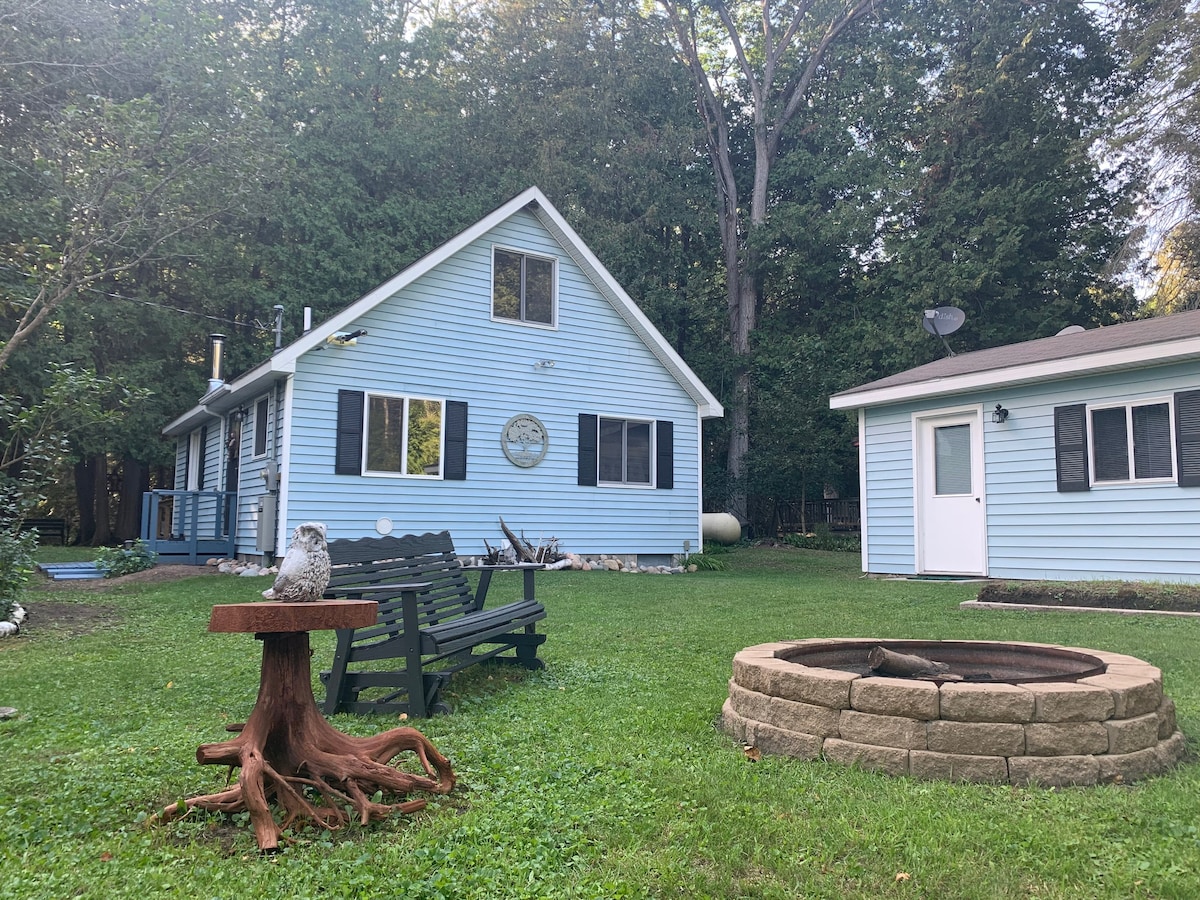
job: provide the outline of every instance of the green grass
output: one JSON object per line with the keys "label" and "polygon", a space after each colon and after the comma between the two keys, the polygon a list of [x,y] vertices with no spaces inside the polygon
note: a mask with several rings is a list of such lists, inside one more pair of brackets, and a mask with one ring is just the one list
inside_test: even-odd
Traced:
{"label": "green grass", "polygon": [[[197,744],[225,739],[224,724],[245,719],[256,696],[260,648],[250,635],[207,634],[208,611],[214,603],[255,600],[266,579],[198,578],[172,584],[30,595],[31,617],[45,599],[108,609],[98,629],[78,635],[32,622],[26,636],[0,641],[0,705],[18,707],[18,717],[0,723],[0,898],[128,897],[695,898],[897,897],[984,898],[1195,897],[1200,883],[1200,765],[1190,761],[1164,777],[1129,786],[1055,790],[922,782],[777,757],[749,763],[740,747],[714,728],[736,650],[762,641],[818,636],[1011,639],[1062,643],[1130,653],[1160,666],[1186,735],[1200,734],[1200,622],[1173,618],[959,610],[979,585],[862,579],[855,555],[788,549],[740,548],[722,557],[727,570],[672,576],[558,572],[539,575],[537,592],[548,608],[543,673],[480,666],[455,678],[449,698],[456,714],[416,723],[454,763],[460,786],[416,815],[332,833],[307,828],[291,835],[278,855],[260,856],[245,816],[193,815],[152,829],[138,821],[173,799],[218,789],[227,773],[194,763]],[[398,724],[394,718],[338,716],[332,722],[347,733],[369,734]],[[314,672],[330,662],[332,634],[314,633]],[[493,603],[518,593],[519,577],[504,575],[492,586]]]}

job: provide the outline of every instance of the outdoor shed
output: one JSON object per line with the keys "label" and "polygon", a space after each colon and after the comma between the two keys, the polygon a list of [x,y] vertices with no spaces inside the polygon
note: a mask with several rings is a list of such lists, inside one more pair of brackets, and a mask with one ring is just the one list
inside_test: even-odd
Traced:
{"label": "outdoor shed", "polygon": [[562,551],[633,556],[656,564],[701,545],[701,423],[724,409],[537,188],[531,188],[231,382],[215,376],[201,401],[163,429],[177,440],[176,490],[148,493],[143,536],[166,558],[204,558],[225,551],[251,558],[284,552],[290,531],[301,521],[323,521],[331,539],[448,529],[463,555],[479,555],[501,543],[500,518],[535,544],[556,538]]}
{"label": "outdoor shed", "polygon": [[1053,337],[952,356],[832,396],[832,409],[858,410],[863,571],[897,575],[971,575],[1001,578],[1067,580],[1106,579],[1200,582],[1200,310],[1090,330],[1069,330]]}

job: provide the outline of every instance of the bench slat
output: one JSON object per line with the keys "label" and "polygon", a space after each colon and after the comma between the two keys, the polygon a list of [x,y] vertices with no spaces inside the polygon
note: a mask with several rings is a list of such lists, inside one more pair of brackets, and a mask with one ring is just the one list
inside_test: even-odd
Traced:
{"label": "bench slat", "polygon": [[[440,703],[438,694],[453,672],[490,658],[538,669],[544,664],[535,656],[546,635],[535,633],[535,623],[547,617],[544,606],[533,598],[532,571],[525,571],[524,599],[489,609],[480,608],[492,573],[486,569],[480,579],[479,596],[475,596],[447,532],[334,541],[329,544],[332,569],[327,597],[363,598],[378,601],[376,625],[339,631],[333,667],[319,677],[328,686],[324,712],[403,712],[422,717]],[[394,659],[402,665],[391,671],[350,671],[349,665]],[[392,690],[385,697],[366,701],[358,700],[359,691],[371,688]],[[498,655],[513,649],[515,658]]]}

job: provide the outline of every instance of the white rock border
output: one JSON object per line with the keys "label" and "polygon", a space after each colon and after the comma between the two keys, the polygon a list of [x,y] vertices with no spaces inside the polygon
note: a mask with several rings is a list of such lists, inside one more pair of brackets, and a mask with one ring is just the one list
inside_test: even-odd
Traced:
{"label": "white rock border", "polygon": [[12,609],[7,619],[0,622],[0,637],[14,636],[19,633],[21,624],[25,619],[27,615],[26,610],[18,603],[14,602]]}

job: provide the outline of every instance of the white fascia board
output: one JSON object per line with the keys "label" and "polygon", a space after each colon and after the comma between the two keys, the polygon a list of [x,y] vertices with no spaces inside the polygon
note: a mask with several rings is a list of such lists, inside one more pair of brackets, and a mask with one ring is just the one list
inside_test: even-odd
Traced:
{"label": "white fascia board", "polygon": [[830,409],[853,409],[887,405],[907,401],[933,398],[979,390],[1057,380],[1114,371],[1170,364],[1200,357],[1200,337],[1128,348],[1065,359],[1058,359],[883,388],[875,390],[844,392],[830,397]]}
{"label": "white fascia board", "polygon": [[718,418],[724,415],[723,406],[656,328],[562,216],[539,192],[534,214],[568,252],[572,258],[591,278],[612,306],[697,404],[702,418]]}
{"label": "white fascia board", "polygon": [[543,205],[548,202],[536,187],[531,187],[467,229],[418,260],[390,279],[375,288],[345,309],[316,326],[308,333],[281,350],[272,359],[289,368],[285,371],[293,372],[296,360],[307,351],[324,344],[330,335],[345,330],[359,318],[497,226],[534,200]]}

